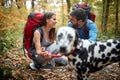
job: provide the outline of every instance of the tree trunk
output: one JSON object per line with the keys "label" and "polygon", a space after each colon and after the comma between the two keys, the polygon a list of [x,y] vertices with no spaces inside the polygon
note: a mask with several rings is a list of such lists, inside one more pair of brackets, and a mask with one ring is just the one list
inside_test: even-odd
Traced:
{"label": "tree trunk", "polygon": [[118,16],[118,12],[119,14],[118,8],[119,4],[118,6],[119,0],[115,0],[116,1],[115,4],[116,9],[115,7],[116,11],[115,24],[115,35],[116,37],[118,33],[119,35],[119,28],[118,23],[119,25],[118,19],[119,21]]}
{"label": "tree trunk", "polygon": [[101,26],[101,30],[103,33],[104,29],[104,25],[103,27],[104,20],[105,8],[105,0],[103,0],[102,2],[103,4],[102,9],[102,13]]}
{"label": "tree trunk", "polygon": [[71,8],[70,1],[71,0],[66,0],[67,4],[67,11],[69,14],[70,10],[70,6]]}
{"label": "tree trunk", "polygon": [[32,4],[31,2],[32,6],[32,9],[34,9],[34,1],[36,0],[32,0]]}
{"label": "tree trunk", "polygon": [[[105,33],[106,34],[107,30],[108,15],[109,15],[109,6],[110,6],[110,0],[106,0],[106,2],[104,2],[104,0],[103,0],[103,5],[104,7],[103,8],[104,11],[103,11],[104,13],[103,13],[103,17],[102,17],[103,19],[102,19],[102,29],[103,29],[103,33]],[[105,6],[104,5],[105,5]]]}
{"label": "tree trunk", "polygon": [[109,12],[110,0],[107,0],[106,6],[106,10],[105,19],[104,28],[105,26],[105,34],[107,31],[107,25]]}

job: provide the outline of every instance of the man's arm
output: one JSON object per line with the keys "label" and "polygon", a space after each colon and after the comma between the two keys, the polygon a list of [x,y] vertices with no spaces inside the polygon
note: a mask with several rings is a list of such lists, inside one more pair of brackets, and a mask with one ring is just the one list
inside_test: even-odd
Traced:
{"label": "man's arm", "polygon": [[72,27],[72,23],[70,22],[68,22],[67,26],[70,27]]}
{"label": "man's arm", "polygon": [[98,40],[97,39],[98,32],[97,25],[93,22],[89,24],[89,40],[94,41]]}

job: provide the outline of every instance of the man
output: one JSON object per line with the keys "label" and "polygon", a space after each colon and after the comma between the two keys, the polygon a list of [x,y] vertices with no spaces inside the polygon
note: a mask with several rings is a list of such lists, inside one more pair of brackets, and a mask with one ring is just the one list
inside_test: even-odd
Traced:
{"label": "man", "polygon": [[75,28],[78,32],[80,38],[83,39],[87,39],[92,41],[96,41],[97,39],[97,34],[98,32],[96,24],[92,21],[88,19],[86,14],[85,10],[81,8],[78,8],[74,10],[70,13],[69,18],[70,18],[70,22],[68,24],[69,27],[71,27]]}
{"label": "man", "polygon": [[95,14],[91,12],[91,8],[90,4],[84,3],[77,3],[72,6],[72,10],[74,10],[78,8],[81,8],[85,10],[87,18],[93,21],[94,23],[95,21],[96,15]]}

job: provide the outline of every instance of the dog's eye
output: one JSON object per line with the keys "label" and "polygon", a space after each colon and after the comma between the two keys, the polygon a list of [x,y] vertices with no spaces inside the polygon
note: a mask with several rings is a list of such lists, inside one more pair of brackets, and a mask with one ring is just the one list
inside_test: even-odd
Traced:
{"label": "dog's eye", "polygon": [[58,40],[60,40],[63,35],[62,32],[59,36],[58,34]]}
{"label": "dog's eye", "polygon": [[73,38],[69,33],[68,38],[68,40],[71,42]]}

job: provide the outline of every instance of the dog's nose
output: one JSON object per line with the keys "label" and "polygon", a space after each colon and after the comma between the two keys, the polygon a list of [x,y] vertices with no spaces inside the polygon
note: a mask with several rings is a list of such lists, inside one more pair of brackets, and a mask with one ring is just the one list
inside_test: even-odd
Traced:
{"label": "dog's nose", "polygon": [[64,46],[60,47],[60,52],[64,52],[62,53],[66,52],[66,48],[67,47]]}

